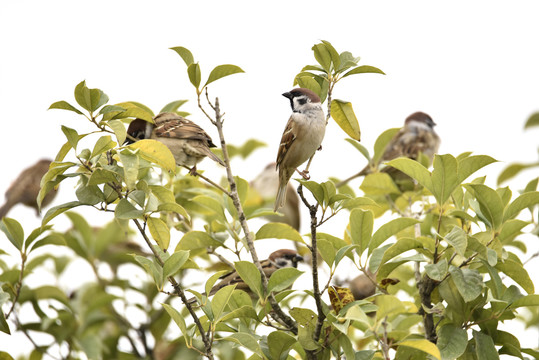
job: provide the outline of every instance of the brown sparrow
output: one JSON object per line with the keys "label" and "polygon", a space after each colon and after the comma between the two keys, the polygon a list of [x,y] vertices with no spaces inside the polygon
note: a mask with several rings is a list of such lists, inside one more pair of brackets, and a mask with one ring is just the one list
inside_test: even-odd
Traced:
{"label": "brown sparrow", "polygon": [[[165,112],[154,117],[154,124],[138,118],[132,121],[129,126],[127,132],[130,136],[138,140],[147,139],[153,139],[159,141],[168,147],[172,153],[178,165],[182,166],[191,167],[191,173],[196,172],[196,167],[197,163],[207,156],[224,167],[225,163],[210,150],[211,147],[216,147],[209,135],[200,127],[193,122],[185,118],[174,113]],[[132,143],[132,140],[127,140],[126,143]]]}
{"label": "brown sparrow", "polygon": [[[283,268],[292,267],[297,268],[298,261],[303,261],[303,259],[295,250],[287,249],[280,249],[270,254],[269,258],[260,262],[267,279],[277,270]],[[219,290],[228,285],[236,285],[236,289],[245,291],[253,297],[257,297],[250,289],[248,285],[244,282],[236,271],[233,271],[222,276],[220,281],[212,288],[208,296],[212,296]],[[192,303],[196,301],[196,298],[190,298],[187,303]]]}
{"label": "brown sparrow", "polygon": [[367,274],[361,274],[349,281],[348,287],[349,287],[353,295],[355,300],[361,300],[373,295],[376,291],[376,275],[372,274],[371,272],[367,270]]}
{"label": "brown sparrow", "polygon": [[[272,222],[281,222],[289,225],[299,231],[300,229],[300,219],[299,198],[293,186],[288,182],[286,189],[286,198],[285,205],[278,211],[285,216],[272,215],[265,217]],[[263,198],[265,205],[267,199],[273,198],[279,185],[279,179],[277,171],[275,169],[275,163],[269,163],[264,169],[249,185]]]}
{"label": "brown sparrow", "polygon": [[[438,150],[440,143],[440,139],[433,128],[436,125],[430,116],[422,112],[416,112],[407,117],[404,125],[392,139],[388,144],[376,167],[382,162],[386,162],[399,157],[407,157],[414,160],[418,160],[419,153],[423,153],[431,162]],[[358,173],[338,183],[338,187],[357,177],[364,176],[373,172],[372,166],[368,165]],[[388,173],[394,178],[400,176],[401,172],[389,166],[381,170]]]}
{"label": "brown sparrow", "polygon": [[[23,170],[16,180],[11,185],[5,193],[6,200],[0,209],[0,219],[6,216],[11,208],[19,202],[36,210],[36,214],[39,215],[39,209],[36,201],[40,190],[40,183],[42,178],[49,169],[49,165],[51,164],[51,160],[46,159],[42,159],[35,164]],[[53,189],[43,198],[41,206],[46,206],[53,200],[57,193],[56,189]]]}
{"label": "brown sparrow", "polygon": [[[289,99],[293,112],[290,117],[282,136],[277,155],[276,166],[279,172],[279,186],[274,207],[274,211],[276,211],[285,204],[287,184],[293,174],[301,164],[313,157],[316,150],[321,148],[321,144],[325,134],[326,121],[319,96],[312,91],[304,88],[296,88],[287,93],[281,94]],[[309,178],[306,171],[298,172],[305,178]]]}

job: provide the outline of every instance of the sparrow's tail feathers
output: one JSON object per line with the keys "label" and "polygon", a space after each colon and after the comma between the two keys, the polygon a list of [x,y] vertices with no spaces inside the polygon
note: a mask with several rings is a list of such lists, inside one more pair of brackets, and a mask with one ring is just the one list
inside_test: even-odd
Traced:
{"label": "sparrow's tail feathers", "polygon": [[287,186],[286,182],[284,185],[282,184],[279,185],[279,187],[276,198],[274,208],[274,212],[277,212],[277,210],[285,205],[286,195],[286,184]]}
{"label": "sparrow's tail feathers", "polygon": [[0,220],[4,218],[13,206],[13,205],[15,205],[8,201],[6,201],[6,203],[0,207]]}
{"label": "sparrow's tail feathers", "polygon": [[205,153],[208,157],[222,166],[225,166],[225,164],[223,160],[221,159],[216,155],[208,148],[205,148],[204,151]]}

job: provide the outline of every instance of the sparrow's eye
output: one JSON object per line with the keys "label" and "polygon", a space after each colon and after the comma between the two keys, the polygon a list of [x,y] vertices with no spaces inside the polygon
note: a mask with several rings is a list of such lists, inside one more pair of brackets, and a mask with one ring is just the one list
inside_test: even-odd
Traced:
{"label": "sparrow's eye", "polygon": [[280,267],[288,267],[289,265],[289,261],[286,259],[280,259],[277,261],[277,265]]}
{"label": "sparrow's eye", "polygon": [[307,99],[305,97],[301,97],[297,99],[297,101],[299,105],[303,105],[307,103]]}

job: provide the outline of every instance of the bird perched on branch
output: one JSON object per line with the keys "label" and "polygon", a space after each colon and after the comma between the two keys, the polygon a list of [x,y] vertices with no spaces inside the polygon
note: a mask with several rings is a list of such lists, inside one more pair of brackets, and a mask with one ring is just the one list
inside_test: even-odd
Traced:
{"label": "bird perched on branch", "polygon": [[[37,203],[37,197],[40,191],[40,183],[42,178],[49,169],[52,160],[44,159],[38,160],[38,162],[22,171],[18,177],[11,185],[5,193],[6,200],[0,209],[0,219],[6,216],[12,207],[17,204],[20,203],[33,208],[36,210],[36,214],[39,215],[39,209]],[[43,198],[41,206],[46,206],[53,200],[57,193],[57,189],[53,189]]]}
{"label": "bird perched on branch", "polygon": [[309,89],[301,88],[296,88],[287,93],[281,94],[289,99],[293,112],[290,117],[282,136],[277,154],[276,167],[279,172],[279,186],[274,207],[274,211],[276,211],[285,204],[286,194],[286,187],[291,177],[300,165],[309,159],[309,163],[304,171],[298,171],[305,179],[309,179],[308,172],[308,168],[311,160],[316,150],[321,149],[321,144],[325,134],[326,121],[319,96]]}
{"label": "bird perched on branch", "polygon": [[[132,121],[129,126],[127,132],[130,136],[138,140],[147,139],[153,139],[159,141],[168,147],[174,157],[177,164],[191,168],[192,175],[196,172],[196,165],[206,156],[223,166],[226,164],[209,149],[212,147],[216,147],[211,138],[203,129],[193,122],[185,118],[174,113],[165,112],[157,115],[153,118],[154,124],[138,118]],[[133,140],[129,139],[125,143],[133,143]]]}
{"label": "bird perched on branch", "polygon": [[[286,189],[286,200],[284,206],[279,209],[279,213],[284,215],[282,216],[276,214],[265,217],[272,222],[279,222],[288,224],[298,231],[300,230],[300,219],[299,198],[293,186],[288,182]],[[261,173],[256,176],[254,180],[251,181],[250,186],[265,200],[273,198],[279,185],[279,177],[277,172],[275,169],[275,163],[269,163]]]}
{"label": "bird perched on branch", "polygon": [[[374,167],[378,167],[380,163],[385,162],[401,157],[407,157],[414,160],[418,160],[419,154],[424,154],[431,162],[438,150],[440,143],[440,139],[434,130],[435,123],[430,116],[422,112],[415,112],[406,118],[404,125],[387,145],[385,150],[379,161]],[[358,173],[338,183],[337,186],[341,186],[353,179],[357,177],[364,176],[373,172],[373,167],[370,163]],[[403,173],[387,165],[382,171],[387,172],[393,178],[405,176]]]}
{"label": "bird perched on branch", "polygon": [[[304,260],[295,250],[287,249],[281,249],[271,253],[268,259],[260,261],[260,263],[267,278],[271,277],[272,274],[279,269],[291,267],[297,268],[297,263]],[[257,296],[251,291],[249,287],[241,278],[237,271],[233,271],[222,276],[220,281],[215,285],[213,287],[207,296],[211,296],[224,287],[230,285],[236,285],[236,289],[245,291],[253,297]],[[195,297],[188,299],[188,303],[192,303],[196,301]]]}

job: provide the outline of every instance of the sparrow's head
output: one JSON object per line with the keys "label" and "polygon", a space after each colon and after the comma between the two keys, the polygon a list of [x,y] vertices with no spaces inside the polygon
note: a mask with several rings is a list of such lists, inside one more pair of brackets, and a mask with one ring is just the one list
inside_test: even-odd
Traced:
{"label": "sparrow's head", "polygon": [[142,119],[136,118],[129,125],[126,133],[136,140],[130,139],[132,138],[127,137],[124,143],[126,145],[131,144],[138,140],[142,140],[147,138],[146,135],[148,123],[151,127],[152,124]]}
{"label": "sparrow's head", "polygon": [[303,257],[298,254],[295,250],[287,249],[280,249],[270,254],[269,260],[273,263],[279,268],[292,267],[297,268],[298,261],[303,261]]}
{"label": "sparrow's head", "polygon": [[321,101],[318,95],[312,91],[308,89],[304,88],[295,88],[288,92],[283,93],[282,95],[289,99],[291,104],[292,110],[295,112],[302,112],[310,109],[316,107],[320,106]]}
{"label": "sparrow's head", "polygon": [[412,122],[420,123],[426,125],[430,128],[433,128],[436,124],[428,114],[421,112],[415,112],[407,117],[404,124],[408,124]]}

